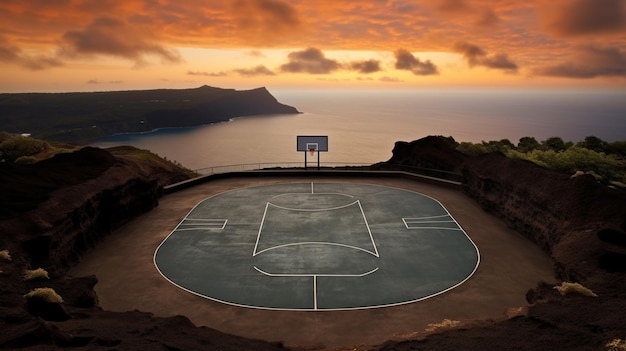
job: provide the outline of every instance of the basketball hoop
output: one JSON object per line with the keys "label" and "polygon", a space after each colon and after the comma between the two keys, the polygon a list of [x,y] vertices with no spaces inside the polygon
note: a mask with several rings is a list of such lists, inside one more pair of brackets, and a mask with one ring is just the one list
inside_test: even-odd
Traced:
{"label": "basketball hoop", "polygon": [[309,148],[309,150],[310,156],[314,156],[315,154],[316,149],[313,147]]}

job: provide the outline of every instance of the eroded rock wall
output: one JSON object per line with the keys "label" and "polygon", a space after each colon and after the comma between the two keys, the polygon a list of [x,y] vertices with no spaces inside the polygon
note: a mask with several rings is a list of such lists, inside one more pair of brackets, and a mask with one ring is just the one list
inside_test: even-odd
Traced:
{"label": "eroded rock wall", "polygon": [[486,210],[503,219],[509,226],[530,239],[554,257],[556,273],[563,279],[584,280],[599,269],[599,259],[608,253],[620,249],[600,240],[598,233],[607,229],[623,232],[626,227],[626,193],[597,183],[592,176],[583,176],[572,178],[566,174],[550,171],[523,160],[511,159],[497,153],[492,153],[467,160],[462,169],[464,179],[463,190]]}

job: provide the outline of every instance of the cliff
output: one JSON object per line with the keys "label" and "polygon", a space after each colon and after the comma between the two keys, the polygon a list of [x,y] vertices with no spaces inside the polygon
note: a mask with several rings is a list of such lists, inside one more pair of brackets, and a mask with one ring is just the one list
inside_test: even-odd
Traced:
{"label": "cliff", "polygon": [[173,127],[188,127],[223,122],[235,117],[269,114],[294,114],[299,113],[295,108],[280,103],[264,88],[240,91],[203,86],[195,89],[170,89],[77,93],[46,93],[0,94],[0,130],[16,134],[29,133],[38,138],[54,141],[85,143],[118,133],[151,131],[158,128]]}
{"label": "cliff", "polygon": [[[108,349],[118,347],[125,349],[198,349],[214,345],[225,350],[270,350],[281,349],[278,345],[231,336],[205,328],[196,328],[186,317],[154,318],[149,314],[136,311],[118,313],[101,311],[93,288],[97,282],[97,277],[69,278],[66,273],[68,268],[78,262],[85,251],[96,246],[101,240],[115,229],[137,216],[156,207],[164,185],[172,181],[188,178],[183,170],[176,171],[148,161],[131,157],[128,148],[113,151],[124,156],[114,156],[110,152],[94,148],[84,148],[70,154],[60,154],[51,159],[30,165],[12,165],[0,163],[0,183],[2,194],[10,194],[10,198],[3,197],[0,220],[0,250],[8,250],[10,258],[0,256],[0,348],[54,349],[66,347],[96,349]],[[25,299],[24,295],[35,288],[51,288],[63,298],[63,304],[47,302],[45,297]],[[40,267],[47,271],[49,278],[25,280],[24,270],[33,270]],[[18,207],[12,207],[10,202],[23,197],[27,199]]]}
{"label": "cliff", "polygon": [[[500,321],[478,321],[465,323],[462,327],[428,336],[422,339],[386,343],[377,350],[502,350],[506,349],[527,350],[609,350],[605,345],[612,340],[623,339],[626,332],[626,323],[623,317],[626,313],[626,192],[598,184],[591,175],[572,178],[568,175],[544,169],[529,162],[506,158],[503,154],[493,153],[469,159],[458,165],[463,173],[463,191],[489,212],[503,219],[508,225],[534,242],[548,253],[554,261],[555,275],[559,280],[579,283],[592,290],[598,296],[561,295],[549,284],[542,282],[528,291],[526,297],[530,305],[524,314]],[[420,153],[418,146],[425,143],[422,139],[411,152]]]}
{"label": "cliff", "polygon": [[[496,152],[474,158],[465,164],[463,170],[465,181],[463,185],[464,191],[486,210],[504,219],[507,224],[530,239],[553,256],[556,262],[561,279],[581,281],[592,280],[600,272],[607,270],[613,271],[618,270],[626,271],[626,255],[619,254],[619,245],[607,243],[607,241],[620,242],[619,237],[626,239],[626,193],[600,184],[590,175],[571,178],[569,175],[544,169],[529,162],[508,158]],[[607,267],[608,262],[606,257],[614,257],[612,267]]]}

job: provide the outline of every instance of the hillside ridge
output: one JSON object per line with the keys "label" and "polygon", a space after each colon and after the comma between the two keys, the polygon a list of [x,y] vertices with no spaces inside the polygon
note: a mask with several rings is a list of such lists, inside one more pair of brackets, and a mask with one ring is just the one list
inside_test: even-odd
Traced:
{"label": "hillside ridge", "polygon": [[300,113],[296,108],[282,104],[264,87],[247,90],[224,89],[204,85],[198,88],[184,89],[163,89],[93,92],[47,93],[22,93],[0,94],[0,129],[14,134],[29,134],[34,137],[54,141],[77,143],[88,143],[113,134],[151,131],[159,128],[178,127],[190,127],[227,121],[236,117],[269,114],[295,114]]}

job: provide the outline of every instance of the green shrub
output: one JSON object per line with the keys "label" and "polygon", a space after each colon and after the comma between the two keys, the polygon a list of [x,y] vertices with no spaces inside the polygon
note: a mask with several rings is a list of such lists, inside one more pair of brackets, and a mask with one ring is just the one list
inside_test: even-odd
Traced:
{"label": "green shrub", "polygon": [[10,261],[12,260],[10,254],[8,250],[1,250],[0,253],[0,259],[1,259],[5,260]]}
{"label": "green shrub", "polygon": [[33,156],[50,149],[50,145],[46,142],[38,139],[17,135],[13,135],[8,138],[0,142],[0,153],[5,161],[12,162],[23,156]]}
{"label": "green shrub", "polygon": [[560,294],[564,296],[572,294],[579,294],[584,296],[597,297],[597,296],[594,292],[578,283],[562,282],[562,284],[554,287]]}
{"label": "green shrub", "polygon": [[18,158],[15,161],[16,164],[32,164],[37,162],[38,160],[36,157],[32,156],[22,156]]}
{"label": "green shrub", "polygon": [[41,268],[38,268],[34,270],[25,270],[24,275],[24,280],[28,281],[29,280],[41,279],[44,278],[49,279],[49,276],[47,271]]}
{"label": "green shrub", "polygon": [[55,289],[45,287],[43,288],[37,288],[32,290],[23,297],[30,298],[40,298],[47,302],[54,303],[62,303],[63,301],[62,297],[56,293]]}

